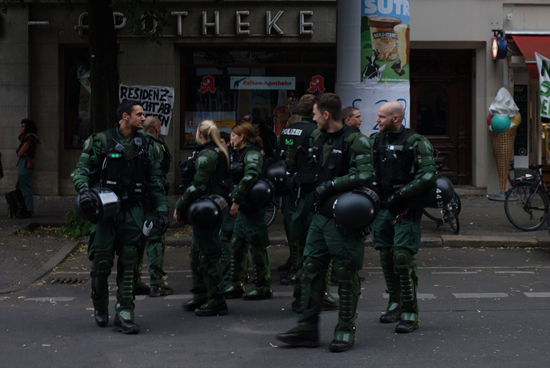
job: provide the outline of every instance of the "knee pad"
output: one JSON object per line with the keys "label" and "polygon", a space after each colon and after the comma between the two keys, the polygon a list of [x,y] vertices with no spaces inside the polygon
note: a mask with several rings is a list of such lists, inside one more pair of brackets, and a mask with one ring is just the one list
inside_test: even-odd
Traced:
{"label": "knee pad", "polygon": [[333,265],[333,269],[336,277],[339,283],[339,284],[346,283],[350,283],[353,285],[357,284],[358,278],[357,271],[355,270],[346,269],[344,266],[335,262]]}
{"label": "knee pad", "polygon": [[91,268],[92,268],[91,277],[102,277],[100,276],[106,277],[111,274],[111,270],[113,266],[113,256],[111,252],[103,253],[98,253],[96,252],[92,261]]}
{"label": "knee pad", "polygon": [[312,280],[318,275],[320,271],[320,267],[317,264],[312,258],[309,257],[308,256],[304,262],[303,268],[304,276],[306,280]]}
{"label": "knee pad", "polygon": [[120,259],[121,263],[125,266],[133,266],[137,264],[138,260],[139,257],[137,248],[132,246],[123,246],[120,251],[119,254]]}
{"label": "knee pad", "polygon": [[414,259],[412,255],[409,250],[402,248],[398,248],[394,250],[393,259],[396,271],[400,274],[406,274],[404,273],[410,274],[411,270],[415,267]]}

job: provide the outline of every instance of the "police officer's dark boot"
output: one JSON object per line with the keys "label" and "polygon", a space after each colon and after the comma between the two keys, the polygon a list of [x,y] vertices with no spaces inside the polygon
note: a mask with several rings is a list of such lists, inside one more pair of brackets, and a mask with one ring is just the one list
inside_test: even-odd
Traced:
{"label": "police officer's dark boot", "polygon": [[100,327],[105,327],[108,323],[109,318],[108,307],[109,301],[108,278],[110,274],[113,263],[113,257],[112,253],[103,253],[95,253],[91,264],[92,272],[91,271],[92,283],[91,297],[94,307],[94,316],[96,324]]}
{"label": "police officer's dark boot", "polygon": [[360,283],[356,270],[347,270],[341,265],[335,264],[335,274],[339,281],[339,290],[340,308],[338,318],[338,323],[335,328],[333,341],[330,343],[329,348],[331,352],[342,352],[348,350],[355,345],[355,322],[357,315],[357,306],[360,293]]}
{"label": "police officer's dark boot", "polygon": [[403,305],[400,318],[401,320],[394,330],[398,333],[409,333],[418,328],[418,309],[416,293],[418,280],[416,274],[416,266],[413,257],[409,251],[405,249],[398,249],[394,251],[394,263],[398,274],[401,291],[401,297]]}
{"label": "police officer's dark boot", "polygon": [[236,298],[241,298],[245,290],[244,282],[247,253],[247,249],[246,242],[242,239],[238,238],[234,236],[231,241],[231,249],[232,249],[230,261],[230,275],[228,284],[224,287],[223,292],[227,299]]}
{"label": "police officer's dark boot", "polygon": [[402,304],[401,303],[401,294],[399,282],[399,279],[395,271],[392,256],[392,252],[388,249],[382,249],[380,252],[380,257],[382,269],[386,284],[387,290],[386,290],[389,295],[389,302],[385,312],[379,319],[380,323],[393,323],[400,320]]}
{"label": "police officer's dark boot", "polygon": [[117,332],[121,332],[125,334],[138,334],[140,331],[140,327],[132,321],[126,321],[121,318],[118,313],[117,313],[115,317],[113,331]]}
{"label": "police officer's dark boot", "polygon": [[140,329],[138,325],[134,323],[134,294],[133,290],[135,279],[137,256],[137,251],[135,247],[131,246],[123,246],[120,251],[118,260],[117,271],[117,283],[118,287],[117,294],[117,302],[115,308],[116,314],[114,324],[113,331],[117,332],[121,332],[125,334],[135,334],[139,333]]}
{"label": "police officer's dark boot", "polygon": [[319,334],[318,329],[319,317],[320,316],[316,315],[309,318],[304,319],[298,322],[298,325],[293,328],[285,333],[281,333],[276,336],[276,339],[282,342],[293,346],[314,347],[319,347]]}
{"label": "police officer's dark boot", "polygon": [[267,249],[255,248],[251,248],[253,255],[253,265],[255,280],[255,287],[245,292],[242,297],[246,300],[255,300],[268,299],[273,297],[273,293],[271,285],[272,280],[271,279],[269,264],[269,256]]}
{"label": "police officer's dark boot", "polygon": [[298,242],[295,240],[291,240],[289,242],[290,256],[286,263],[290,263],[292,265],[288,269],[288,273],[284,274],[281,274],[280,279],[280,283],[283,285],[294,285],[296,278],[296,274],[302,265],[298,263]]}
{"label": "police officer's dark boot", "polygon": [[195,309],[195,314],[198,316],[205,316],[228,315],[228,308],[225,299],[224,294],[216,287],[208,293],[208,300],[203,304]]}
{"label": "police officer's dark boot", "polygon": [[222,291],[223,285],[223,281],[222,266],[218,259],[210,259],[205,255],[201,253],[200,258],[201,268],[205,282],[206,288],[208,290],[206,302],[195,309],[195,314],[198,316],[207,316],[226,315],[228,314],[228,310],[224,294]]}

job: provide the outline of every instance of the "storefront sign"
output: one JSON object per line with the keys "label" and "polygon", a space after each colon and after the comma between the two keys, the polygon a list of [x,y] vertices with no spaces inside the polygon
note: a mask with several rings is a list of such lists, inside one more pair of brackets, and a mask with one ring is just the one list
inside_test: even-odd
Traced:
{"label": "storefront sign", "polygon": [[162,122],[161,131],[161,135],[168,135],[169,127],[173,109],[175,93],[173,88],[162,86],[145,86],[141,85],[131,86],[121,85],[119,88],[119,101],[121,102],[125,100],[135,100],[140,101],[145,112],[145,116],[155,116]]}
{"label": "storefront sign", "polygon": [[295,77],[230,77],[230,83],[231,89],[252,90],[295,90]]}
{"label": "storefront sign", "polygon": [[364,83],[385,83],[409,81],[409,76],[410,4],[410,0],[363,0],[362,5],[361,38],[361,68],[362,72],[361,79]]}
{"label": "storefront sign", "polygon": [[550,59],[543,56],[538,53],[535,53],[539,73],[540,87],[540,116],[543,117],[550,118]]}
{"label": "storefront sign", "polygon": [[209,92],[214,93],[216,92],[215,81],[214,77],[213,77],[209,75],[204,77],[203,76],[203,81],[201,83],[201,87],[199,90],[200,93],[204,93]]}
{"label": "storefront sign", "polygon": [[318,91],[322,93],[325,91],[324,83],[324,79],[321,75],[318,75],[314,76],[309,84],[308,92],[313,93],[317,91]]}
{"label": "storefront sign", "polygon": [[[220,15],[223,22],[236,22],[235,35],[261,36],[258,34],[251,34],[250,29],[251,23],[245,19],[257,21],[262,18],[259,13],[246,10],[240,10],[233,13],[216,11],[209,13],[206,11],[201,11],[201,20],[199,34],[205,36],[210,33],[217,36],[220,35]],[[291,36],[313,35],[314,29],[314,23],[306,21],[306,17],[311,17],[314,13],[310,10],[300,11],[297,14],[289,14],[285,17],[297,17],[298,23],[299,34],[285,34]],[[284,30],[276,23],[284,16],[285,10],[279,10],[274,14],[270,11],[265,11],[265,35],[277,34],[284,35]],[[183,36],[185,19],[189,15],[189,11],[171,11],[170,16],[176,21],[177,36]],[[88,12],[84,12],[79,15],[78,22],[74,28],[77,30],[79,35],[83,35],[83,30],[89,29],[89,25],[84,22],[88,16]],[[113,15],[115,29],[123,29],[127,23],[127,19],[119,12],[114,12]],[[157,23],[147,27],[144,22],[143,27],[146,35],[155,34]],[[194,35],[197,33],[191,32],[188,36]]]}

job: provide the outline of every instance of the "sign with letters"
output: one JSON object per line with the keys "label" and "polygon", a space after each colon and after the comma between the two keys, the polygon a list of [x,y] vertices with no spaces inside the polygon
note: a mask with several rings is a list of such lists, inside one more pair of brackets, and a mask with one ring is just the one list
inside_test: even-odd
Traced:
{"label": "sign with letters", "polygon": [[540,86],[540,116],[543,117],[550,118],[550,60],[543,56],[538,53],[535,53],[539,74]]}
{"label": "sign with letters", "polygon": [[295,77],[231,77],[230,83],[231,89],[252,90],[295,90]]}
{"label": "sign with letters", "polygon": [[146,116],[156,116],[161,122],[161,135],[168,135],[169,127],[173,110],[175,93],[173,88],[162,86],[152,86],[138,85],[132,86],[120,85],[119,90],[119,101],[121,102],[125,100],[135,100],[140,101],[144,110]]}

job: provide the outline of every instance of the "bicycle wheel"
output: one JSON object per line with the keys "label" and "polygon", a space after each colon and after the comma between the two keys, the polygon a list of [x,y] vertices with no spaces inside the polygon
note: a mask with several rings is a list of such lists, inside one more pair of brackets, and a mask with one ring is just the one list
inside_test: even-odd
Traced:
{"label": "bicycle wheel", "polygon": [[456,205],[455,211],[456,215],[457,218],[460,213],[461,209],[461,203],[460,198],[456,192],[456,190],[453,194],[453,196],[452,200]]}
{"label": "bicycle wheel", "polygon": [[276,217],[277,213],[277,208],[275,204],[273,203],[271,203],[267,206],[266,211],[265,218],[268,227],[272,225]]}
{"label": "bicycle wheel", "polygon": [[445,211],[445,219],[450,225],[454,234],[458,234],[460,230],[460,227],[458,215],[458,207],[454,201],[452,201],[448,206],[446,210]]}
{"label": "bicycle wheel", "polygon": [[517,228],[524,231],[531,231],[536,230],[542,226],[548,219],[548,212],[549,204],[546,195],[538,188],[537,184],[523,183],[519,183],[510,189],[506,196],[504,205],[506,215],[509,221]]}

